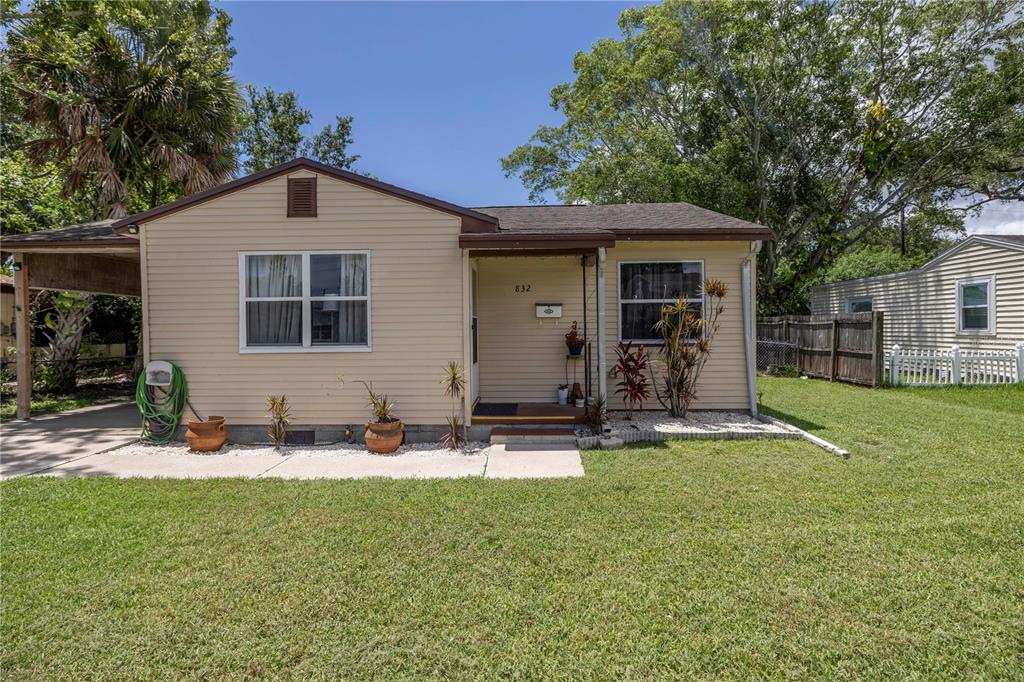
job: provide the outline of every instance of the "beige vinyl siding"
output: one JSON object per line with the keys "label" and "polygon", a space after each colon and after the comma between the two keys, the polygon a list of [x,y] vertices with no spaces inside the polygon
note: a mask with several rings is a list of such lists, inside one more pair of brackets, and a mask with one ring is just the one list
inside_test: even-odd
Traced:
{"label": "beige vinyl siding", "polygon": [[[965,349],[1009,350],[1024,340],[1024,251],[979,242],[966,247],[928,269],[903,273],[897,275],[823,285],[811,289],[812,313],[820,314],[845,312],[847,299],[872,297],[873,310],[884,311],[884,342],[886,349],[897,343],[904,349],[924,349],[947,348],[955,344]],[[996,336],[956,334],[956,291],[958,279],[995,275]]]}
{"label": "beige vinyl siding", "polygon": [[[495,402],[555,402],[557,385],[565,381],[566,349],[563,338],[573,320],[579,321],[582,331],[583,311],[582,273],[579,256],[535,258],[479,258],[479,359],[481,400]],[[742,304],[739,269],[750,248],[750,242],[623,242],[608,251],[606,266],[606,324],[607,358],[609,370],[614,364],[619,332],[618,321],[619,261],[703,260],[705,277],[723,279],[730,291],[721,320],[721,328],[701,381],[697,407],[705,409],[747,409],[746,367],[743,349]],[[595,274],[592,257],[587,270],[587,299],[590,341],[595,341],[592,386],[594,394],[597,390],[596,361],[597,314]],[[535,318],[535,306],[539,303],[562,303],[563,315],[559,321]],[[614,392],[616,379],[608,378],[609,405],[615,410],[623,406]],[[569,360],[577,365],[576,380],[584,383],[584,360]],[[515,285],[530,285],[530,292],[516,293]],[[656,348],[652,348],[652,367],[659,366]],[[646,407],[658,407],[654,397]],[[568,381],[573,382],[571,363]]]}
{"label": "beige vinyl siding", "polygon": [[[365,393],[355,379],[366,379],[397,402],[397,414],[408,424],[441,424],[451,408],[441,399],[439,382],[444,364],[464,359],[463,282],[464,259],[458,246],[459,218],[320,174],[318,188],[318,218],[285,218],[287,177],[278,177],[144,224],[147,327],[150,358],[173,361],[185,371],[193,404],[201,414],[224,414],[231,424],[260,424],[266,421],[266,397],[286,393],[292,406],[293,423],[305,425],[358,423],[367,417]],[[368,250],[370,254],[371,352],[239,353],[239,253],[254,251],[318,251]]]}
{"label": "beige vinyl siding", "polygon": [[[747,390],[742,308],[741,265],[750,252],[751,244],[745,241],[712,241],[708,242],[619,242],[616,247],[608,251],[606,282],[607,286],[608,364],[610,369],[615,363],[615,348],[619,335],[618,277],[620,261],[639,261],[704,260],[704,278],[723,280],[728,288],[728,294],[723,303],[725,309],[719,319],[720,329],[712,347],[712,354],[703,371],[697,393],[696,409],[749,409]],[[614,394],[616,379],[608,378],[609,406],[615,410],[623,406],[620,399]],[[656,371],[660,365],[656,348],[652,348],[652,365]],[[650,407],[658,405],[655,398]]]}

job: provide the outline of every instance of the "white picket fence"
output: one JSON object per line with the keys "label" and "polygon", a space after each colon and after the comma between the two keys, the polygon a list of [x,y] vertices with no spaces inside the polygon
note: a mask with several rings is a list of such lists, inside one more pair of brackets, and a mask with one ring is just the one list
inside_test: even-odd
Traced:
{"label": "white picket fence", "polygon": [[903,350],[896,344],[886,356],[889,384],[894,385],[923,386],[958,385],[988,385],[1024,382],[1024,343],[1020,343],[1011,351],[985,351],[961,350],[956,344],[947,350]]}

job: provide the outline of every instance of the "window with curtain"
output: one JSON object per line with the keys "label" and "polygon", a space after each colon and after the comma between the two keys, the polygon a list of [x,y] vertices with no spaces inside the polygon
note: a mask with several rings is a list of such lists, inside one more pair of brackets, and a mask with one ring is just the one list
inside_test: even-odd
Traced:
{"label": "window with curtain", "polygon": [[367,349],[369,345],[369,278],[367,253],[339,252],[316,253],[240,254],[243,303],[241,313],[243,350],[326,350]]}
{"label": "window with curtain", "polygon": [[994,276],[964,279],[957,282],[957,333],[966,335],[977,334],[995,334],[994,297]]}
{"label": "window with curtain", "polygon": [[689,307],[699,315],[703,315],[703,263],[699,261],[677,261],[673,262],[620,262],[619,267],[619,339],[625,342],[660,343],[660,336],[655,330],[655,326],[660,318],[663,305],[674,301],[681,296],[685,297]]}

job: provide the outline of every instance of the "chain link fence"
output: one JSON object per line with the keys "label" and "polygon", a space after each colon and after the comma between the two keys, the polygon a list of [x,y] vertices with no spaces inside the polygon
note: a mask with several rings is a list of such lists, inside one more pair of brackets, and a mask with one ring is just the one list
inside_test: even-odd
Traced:
{"label": "chain link fence", "polygon": [[797,359],[797,345],[793,343],[764,339],[758,339],[756,345],[756,365],[758,371],[771,373],[779,371],[791,366],[795,371]]}

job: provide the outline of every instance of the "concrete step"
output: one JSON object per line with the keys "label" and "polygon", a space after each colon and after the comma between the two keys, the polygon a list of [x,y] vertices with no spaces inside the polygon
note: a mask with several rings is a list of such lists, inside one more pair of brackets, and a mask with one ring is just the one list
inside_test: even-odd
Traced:
{"label": "concrete step", "polygon": [[491,445],[506,444],[519,446],[526,444],[540,446],[570,445],[575,447],[576,437],[574,429],[565,427],[497,427],[492,430],[490,440]]}

